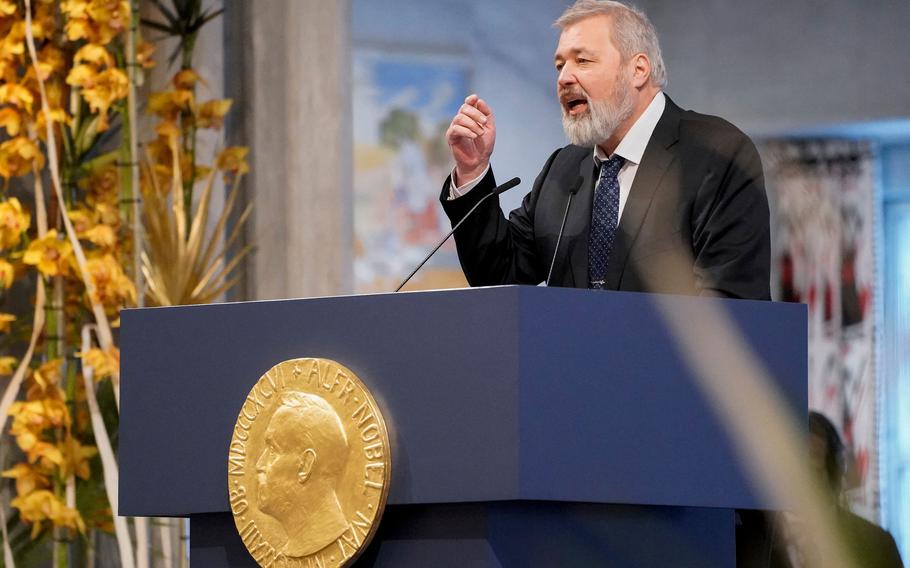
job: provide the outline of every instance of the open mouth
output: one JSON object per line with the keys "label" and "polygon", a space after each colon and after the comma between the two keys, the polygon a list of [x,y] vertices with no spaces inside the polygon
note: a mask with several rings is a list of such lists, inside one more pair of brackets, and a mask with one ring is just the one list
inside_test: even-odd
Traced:
{"label": "open mouth", "polygon": [[589,106],[586,98],[572,96],[564,99],[564,105],[568,113],[569,114],[574,116],[585,112]]}

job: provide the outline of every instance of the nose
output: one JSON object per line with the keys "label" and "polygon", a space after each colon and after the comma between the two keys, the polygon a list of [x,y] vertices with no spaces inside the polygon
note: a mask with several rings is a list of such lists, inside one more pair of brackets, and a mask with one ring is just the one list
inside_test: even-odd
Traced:
{"label": "nose", "polygon": [[267,451],[267,449],[264,449],[257,460],[255,464],[256,471],[259,473],[265,473],[265,466]]}
{"label": "nose", "polygon": [[574,74],[574,70],[568,62],[563,65],[559,72],[557,84],[560,89],[567,87],[576,83],[577,82]]}

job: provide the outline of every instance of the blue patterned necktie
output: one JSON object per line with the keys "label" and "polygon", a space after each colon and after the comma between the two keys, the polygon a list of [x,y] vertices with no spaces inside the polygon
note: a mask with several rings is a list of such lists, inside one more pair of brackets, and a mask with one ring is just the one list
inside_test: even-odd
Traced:
{"label": "blue patterned necktie", "polygon": [[615,234],[619,215],[619,201],[620,189],[618,179],[618,174],[625,161],[622,157],[615,155],[602,163],[598,184],[595,190],[591,225],[588,245],[589,287],[593,289],[603,289],[608,262],[613,250]]}

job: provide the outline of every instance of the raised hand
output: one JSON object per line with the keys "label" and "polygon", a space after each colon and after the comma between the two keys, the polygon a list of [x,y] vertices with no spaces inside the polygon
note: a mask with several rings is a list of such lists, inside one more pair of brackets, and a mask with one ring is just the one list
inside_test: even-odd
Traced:
{"label": "raised hand", "polygon": [[492,111],[485,101],[479,98],[475,93],[467,97],[452,121],[446,133],[446,138],[456,164],[455,177],[455,186],[468,182],[483,173],[489,163],[495,141],[495,121]]}

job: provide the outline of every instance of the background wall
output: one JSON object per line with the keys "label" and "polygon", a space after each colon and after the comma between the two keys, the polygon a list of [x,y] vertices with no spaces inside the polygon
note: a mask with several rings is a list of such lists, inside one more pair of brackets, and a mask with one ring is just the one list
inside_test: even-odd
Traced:
{"label": "background wall", "polygon": [[[542,164],[555,148],[565,144],[555,92],[555,74],[552,59],[558,35],[550,26],[563,10],[564,3],[551,0],[501,0],[494,2],[478,0],[457,0],[426,2],[418,0],[393,0],[387,1],[353,0],[352,36],[354,47],[379,47],[391,50],[464,55],[472,62],[472,88],[490,104],[497,121],[497,138],[493,161],[494,170],[501,181],[517,176],[522,177],[522,186],[502,196],[503,209],[515,208],[530,187]],[[443,180],[432,190],[438,192]]]}
{"label": "background wall", "polygon": [[684,3],[662,0],[644,0],[637,3],[648,13],[659,33],[670,80],[668,91],[680,105],[723,116],[753,135],[782,135],[819,127],[910,117],[910,50],[906,46],[905,36],[910,25],[910,3],[899,0],[763,0],[758,2],[743,0],[697,0]]}

